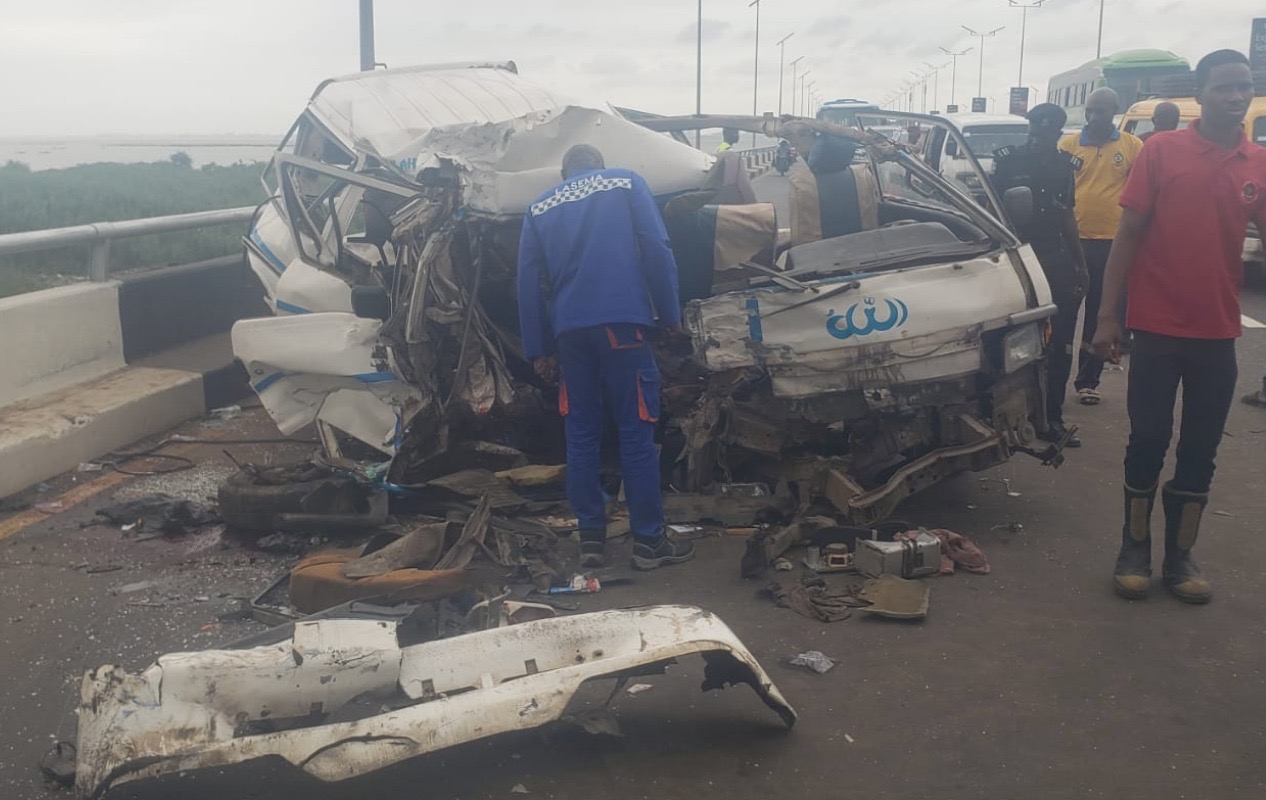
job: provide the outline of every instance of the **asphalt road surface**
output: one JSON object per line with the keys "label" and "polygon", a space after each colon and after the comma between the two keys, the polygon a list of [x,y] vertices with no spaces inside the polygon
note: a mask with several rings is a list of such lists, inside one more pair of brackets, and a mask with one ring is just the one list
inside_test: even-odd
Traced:
{"label": "asphalt road surface", "polygon": [[[252,798],[503,798],[520,784],[534,797],[570,798],[1023,798],[1261,798],[1266,792],[1266,674],[1266,607],[1263,602],[1266,412],[1236,404],[1230,419],[1198,556],[1218,595],[1208,607],[1187,607],[1162,593],[1135,604],[1113,597],[1109,577],[1121,526],[1120,467],[1125,435],[1124,372],[1108,372],[1099,408],[1070,407],[1069,420],[1081,426],[1086,445],[1056,471],[1022,457],[992,472],[956,478],[904,505],[899,517],[971,535],[990,557],[993,573],[931,579],[931,616],[917,624],[862,618],[821,625],[775,607],[737,573],[742,544],[735,536],[701,540],[696,562],[644,575],[579,600],[583,610],[662,602],[699,604],[723,618],[754,652],[801,716],[790,733],[746,686],[702,695],[702,661],[693,657],[646,681],[653,689],[614,701],[624,738],[604,739],[548,728],[467,744],[342,784],[323,784],[271,764],[191,775],[109,797]],[[291,562],[226,538],[139,541],[111,527],[79,527],[96,509],[120,495],[156,488],[200,497],[231,468],[218,445],[185,448],[201,467],[173,478],[124,480],[90,472],[64,477],[30,498],[45,511],[0,514],[0,798],[30,800],[67,796],[44,788],[34,765],[53,740],[74,738],[77,687],[84,670],[109,662],[140,670],[162,652],[213,647],[259,629],[254,622],[216,620],[239,597],[257,593]],[[220,439],[277,435],[260,411],[223,425],[189,424],[183,431]],[[1266,330],[1253,327],[1240,343],[1241,392],[1255,388],[1266,365]],[[782,663],[808,648],[823,651],[839,663],[823,677]],[[302,446],[229,447],[241,461],[302,454]],[[1249,290],[1243,306],[1251,320],[1266,320],[1266,294]],[[579,702],[600,705],[608,687],[587,691]],[[783,179],[760,178],[763,192]]]}

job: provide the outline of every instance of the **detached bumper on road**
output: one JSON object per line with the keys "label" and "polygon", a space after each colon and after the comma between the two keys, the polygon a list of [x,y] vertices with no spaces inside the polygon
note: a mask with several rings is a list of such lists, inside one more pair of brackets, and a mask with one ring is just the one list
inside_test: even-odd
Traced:
{"label": "detached bumper on road", "polygon": [[589,680],[635,675],[684,655],[700,652],[707,663],[703,691],[746,682],[790,728],[797,716],[753,656],[722,621],[704,609],[683,606],[660,606],[549,619],[400,648],[394,623],[377,620],[322,620],[297,623],[291,640],[254,649],[168,654],[138,675],[108,665],[87,673],[81,689],[76,788],[81,797],[98,798],[114,786],[145,778],[278,756],[319,779],[337,782],[417,756],[499,733],[536,727],[558,719],[579,687]]}

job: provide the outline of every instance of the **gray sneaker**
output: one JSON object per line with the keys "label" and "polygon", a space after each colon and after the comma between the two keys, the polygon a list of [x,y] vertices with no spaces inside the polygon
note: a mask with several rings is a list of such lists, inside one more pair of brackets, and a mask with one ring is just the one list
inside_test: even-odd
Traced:
{"label": "gray sneaker", "polygon": [[653,570],[663,566],[687,562],[695,556],[695,548],[692,542],[680,542],[665,533],[658,540],[650,542],[635,542],[631,563],[633,569],[644,571]]}
{"label": "gray sneaker", "polygon": [[606,530],[580,530],[580,553],[579,564],[582,569],[593,569],[605,567],[605,552]]}

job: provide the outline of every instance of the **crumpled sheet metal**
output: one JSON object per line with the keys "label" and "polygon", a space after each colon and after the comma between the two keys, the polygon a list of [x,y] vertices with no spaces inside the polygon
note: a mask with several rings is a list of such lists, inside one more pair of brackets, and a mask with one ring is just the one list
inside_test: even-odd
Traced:
{"label": "crumpled sheet metal", "polygon": [[[707,661],[703,690],[747,682],[790,728],[797,715],[747,648],[719,618],[694,606],[653,606],[548,619],[400,648],[391,622],[361,620],[322,620],[297,623],[292,640],[248,650],[169,654],[138,675],[107,665],[86,674],[81,691],[76,789],[81,798],[99,798],[112,788],[136,780],[278,756],[321,780],[336,781],[367,773],[410,758],[500,733],[537,727],[560,718],[580,684],[699,652]],[[335,713],[350,701],[365,694],[407,698],[413,705],[347,722],[303,725],[307,719]],[[298,727],[267,733],[254,733],[265,720],[294,722]]]}

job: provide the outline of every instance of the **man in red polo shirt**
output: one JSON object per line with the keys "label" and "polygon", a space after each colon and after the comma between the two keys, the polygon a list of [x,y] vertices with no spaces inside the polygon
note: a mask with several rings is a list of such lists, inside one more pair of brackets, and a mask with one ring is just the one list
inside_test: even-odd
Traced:
{"label": "man in red polo shirt", "polygon": [[1174,478],[1162,488],[1165,529],[1164,585],[1183,602],[1208,603],[1213,593],[1191,557],[1215,468],[1214,460],[1234,394],[1237,374],[1235,340],[1241,333],[1239,294],[1243,232],[1248,221],[1266,222],[1266,149],[1248,142],[1241,127],[1255,90],[1248,59],[1237,51],[1219,50],[1202,59],[1195,70],[1201,118],[1185,130],[1159,133],[1147,140],[1120,199],[1123,215],[1109,256],[1094,346],[1099,355],[1118,364],[1123,331],[1115,314],[1128,281],[1127,325],[1134,333],[1127,398],[1131,429],[1125,460],[1125,517],[1121,548],[1114,570],[1114,590],[1127,599],[1145,598],[1151,586],[1150,516],[1172,430],[1178,386],[1182,384],[1183,408]]}

